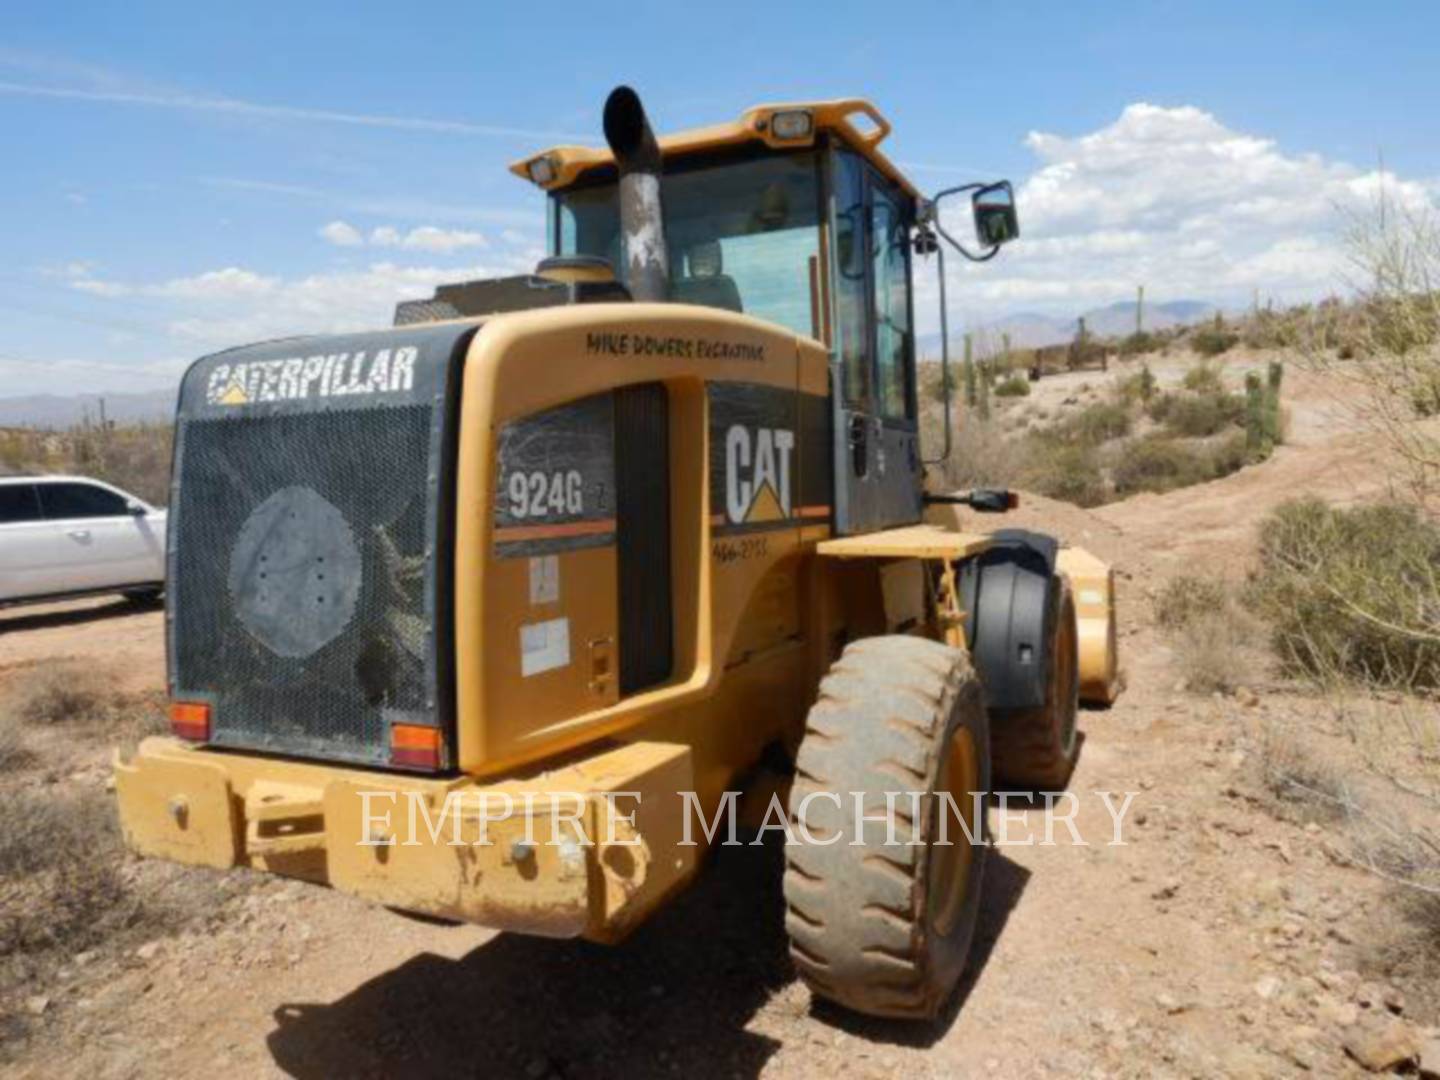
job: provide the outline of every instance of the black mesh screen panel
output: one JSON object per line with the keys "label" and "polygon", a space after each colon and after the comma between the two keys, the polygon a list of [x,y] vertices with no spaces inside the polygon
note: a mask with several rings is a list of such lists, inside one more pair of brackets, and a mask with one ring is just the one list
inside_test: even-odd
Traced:
{"label": "black mesh screen panel", "polygon": [[326,351],[286,356],[294,342],[260,347],[202,361],[188,374],[182,396],[169,541],[169,635],[172,694],[212,705],[211,742],[299,756],[371,764],[388,764],[393,723],[449,726],[449,606],[437,599],[450,583],[444,543],[451,475],[454,370],[462,345],[451,328],[407,340],[348,338],[300,342]]}

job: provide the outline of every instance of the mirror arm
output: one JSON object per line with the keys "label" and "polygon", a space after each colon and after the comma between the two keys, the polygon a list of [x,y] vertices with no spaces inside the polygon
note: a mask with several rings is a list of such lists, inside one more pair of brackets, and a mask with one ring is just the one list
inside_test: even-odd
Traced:
{"label": "mirror arm", "polygon": [[995,257],[1000,249],[1000,245],[995,245],[987,251],[978,254],[971,251],[962,243],[947,232],[939,220],[939,216],[935,209],[939,201],[948,196],[981,189],[989,185],[981,183],[972,183],[945,189],[939,192],[926,204],[925,211],[928,216],[928,223],[932,224],[938,234],[966,259],[973,262],[985,262]]}

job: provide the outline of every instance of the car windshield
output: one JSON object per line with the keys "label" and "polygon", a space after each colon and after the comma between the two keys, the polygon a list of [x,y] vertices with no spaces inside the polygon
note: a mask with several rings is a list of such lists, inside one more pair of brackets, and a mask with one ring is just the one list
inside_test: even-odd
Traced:
{"label": "car windshield", "polygon": [[[663,190],[666,236],[670,255],[672,300],[740,311],[807,335],[818,336],[811,282],[817,281],[819,205],[816,156],[811,152],[720,164],[665,174]],[[556,197],[552,250],[561,255],[599,255],[622,267],[616,188],[614,182],[560,193]]]}

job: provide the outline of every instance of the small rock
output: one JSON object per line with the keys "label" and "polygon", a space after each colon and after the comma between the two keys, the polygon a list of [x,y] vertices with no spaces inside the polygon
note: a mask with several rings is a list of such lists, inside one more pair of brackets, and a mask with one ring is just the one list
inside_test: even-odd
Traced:
{"label": "small rock", "polygon": [[1354,995],[1354,1000],[1364,1009],[1378,1009],[1383,1003],[1387,988],[1378,983],[1372,982],[1366,982],[1359,986]]}
{"label": "small rock", "polygon": [[142,945],[136,950],[135,954],[137,958],[143,961],[150,961],[154,959],[158,953],[160,948],[160,944],[157,940]]}
{"label": "small rock", "polygon": [[537,1057],[528,1062],[525,1069],[526,1076],[534,1080],[540,1080],[549,1070],[549,1064],[548,1060],[542,1057]]}
{"label": "small rock", "polygon": [[1169,1015],[1176,1015],[1185,1011],[1187,1007],[1171,994],[1167,992],[1161,992],[1155,996],[1155,1005]]}
{"label": "small rock", "polygon": [[1273,975],[1264,975],[1254,985],[1254,992],[1263,1000],[1272,1000],[1281,988],[1281,981]]}
{"label": "small rock", "polygon": [[26,1009],[31,1015],[40,1016],[46,1012],[50,1004],[50,997],[42,995],[32,996],[27,998],[25,1003]]}
{"label": "small rock", "polygon": [[1178,892],[1180,888],[1180,882],[1176,879],[1168,879],[1160,888],[1151,893],[1151,899],[1156,900],[1165,900],[1172,899]]}
{"label": "small rock", "polygon": [[1421,1049],[1421,1042],[1417,1030],[1403,1020],[1393,1018],[1386,1020],[1375,1020],[1356,1026],[1344,1037],[1343,1046],[1347,1053],[1363,1067],[1373,1072],[1389,1070],[1418,1059]]}
{"label": "small rock", "polygon": [[1392,986],[1386,986],[1382,994],[1382,1002],[1391,1013],[1398,1015],[1404,1013],[1406,1001],[1403,992]]}
{"label": "small rock", "polygon": [[84,967],[93,962],[96,957],[95,951],[84,951],[77,954],[72,958],[77,967]]}

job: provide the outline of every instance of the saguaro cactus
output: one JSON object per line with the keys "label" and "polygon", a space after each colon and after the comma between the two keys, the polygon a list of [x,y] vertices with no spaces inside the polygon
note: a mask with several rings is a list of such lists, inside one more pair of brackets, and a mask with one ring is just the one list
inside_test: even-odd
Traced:
{"label": "saguaro cactus", "polygon": [[978,366],[978,416],[983,420],[988,420],[990,416],[990,379],[991,375],[989,362],[981,361]]}
{"label": "saguaro cactus", "polygon": [[1265,394],[1259,374],[1251,371],[1245,378],[1246,397],[1245,414],[1246,448],[1252,459],[1260,459],[1268,454],[1269,449],[1266,445],[1265,430]]}
{"label": "saguaro cactus", "polygon": [[1283,364],[1278,361],[1271,361],[1268,367],[1264,401],[1264,437],[1269,447],[1279,444],[1281,440],[1280,421],[1280,394],[1284,371]]}
{"label": "saguaro cactus", "polygon": [[972,335],[968,333],[964,337],[964,360],[963,364],[964,372],[965,400],[968,407],[975,408],[977,404],[977,383],[975,366],[973,358],[973,342]]}

